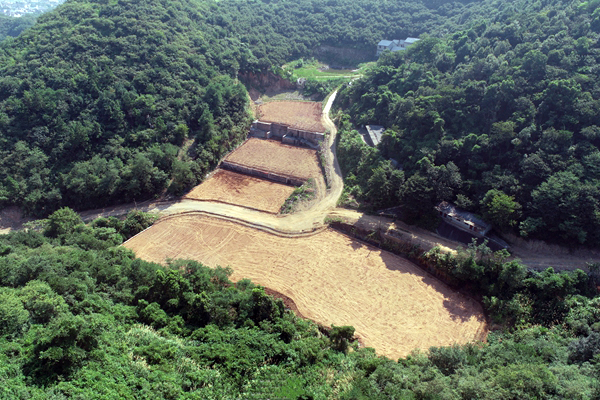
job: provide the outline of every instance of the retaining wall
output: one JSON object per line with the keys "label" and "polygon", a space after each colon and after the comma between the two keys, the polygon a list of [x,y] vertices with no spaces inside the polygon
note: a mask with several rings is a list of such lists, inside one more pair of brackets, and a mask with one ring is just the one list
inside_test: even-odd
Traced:
{"label": "retaining wall", "polygon": [[324,133],[314,132],[301,130],[293,129],[288,128],[287,133],[289,135],[294,136],[292,137],[297,137],[313,142],[316,144],[323,141],[325,136]]}
{"label": "retaining wall", "polygon": [[253,126],[262,131],[269,131],[271,128],[271,124],[266,122],[256,121],[253,124]]}
{"label": "retaining wall", "polygon": [[[317,146],[324,141],[325,135],[324,133],[308,131],[290,128],[289,126],[281,124],[264,122],[256,120],[252,124],[250,132],[250,136],[269,139],[271,138],[280,140],[288,144],[292,144],[297,146],[306,147],[306,145],[303,141],[309,142],[313,145]],[[298,138],[303,140],[297,141],[293,141],[290,139],[284,140],[285,137]]]}
{"label": "retaining wall", "polygon": [[288,127],[285,125],[277,124],[273,123],[272,122],[270,132],[271,130],[271,136],[280,139],[287,134]]}
{"label": "retaining wall", "polygon": [[289,185],[299,187],[306,181],[300,178],[282,174],[275,173],[246,166],[228,161],[222,161],[220,165],[221,168],[232,171],[242,173],[247,175],[254,176],[276,182]]}
{"label": "retaining wall", "polygon": [[300,141],[292,137],[285,135],[282,139],[282,143],[286,144],[295,145],[301,145]]}
{"label": "retaining wall", "polygon": [[250,132],[250,136],[259,138],[268,139],[270,136],[270,132],[257,129],[251,129]]}

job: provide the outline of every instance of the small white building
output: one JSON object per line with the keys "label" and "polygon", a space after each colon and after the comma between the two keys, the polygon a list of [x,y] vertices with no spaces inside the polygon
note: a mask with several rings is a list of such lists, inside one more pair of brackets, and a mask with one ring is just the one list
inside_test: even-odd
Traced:
{"label": "small white building", "polygon": [[403,40],[398,39],[396,40],[382,40],[378,43],[377,47],[376,56],[380,56],[384,51],[388,50],[392,52],[406,50],[410,46],[421,39],[409,37]]}

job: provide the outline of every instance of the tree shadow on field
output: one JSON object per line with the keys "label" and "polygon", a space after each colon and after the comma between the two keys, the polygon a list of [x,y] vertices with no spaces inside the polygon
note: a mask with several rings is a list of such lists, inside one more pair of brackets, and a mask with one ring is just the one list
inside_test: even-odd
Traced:
{"label": "tree shadow on field", "polygon": [[[452,288],[441,280],[425,270],[424,268],[404,257],[380,248],[379,244],[380,236],[380,231],[386,232],[393,220],[386,218],[376,218],[363,216],[358,220],[341,228],[347,235],[354,238],[351,242],[351,246],[355,251],[364,248],[369,249],[369,257],[380,257],[388,270],[409,275],[406,279],[416,280],[428,286],[443,296],[442,305],[449,314],[452,320],[458,322],[468,322],[474,318],[478,321],[484,322],[485,318],[482,305],[472,298]],[[400,228],[396,228],[400,242],[404,236]],[[423,302],[423,309],[429,308],[433,305]],[[404,240],[410,245],[411,239],[407,236]]]}
{"label": "tree shadow on field", "polygon": [[[398,272],[404,274],[409,274],[416,278],[421,282],[443,295],[444,299],[442,305],[450,315],[450,318],[454,321],[466,322],[470,321],[474,318],[482,323],[485,319],[482,306],[475,300],[459,291],[455,290],[408,259],[381,249],[381,258],[389,270]],[[424,308],[428,305],[423,304]]]}
{"label": "tree shadow on field", "polygon": [[481,305],[473,299],[462,294],[458,293],[460,297],[452,299],[445,299],[443,302],[445,309],[451,314],[451,318],[456,321],[467,322],[471,320],[475,316],[478,321],[483,322],[485,319]]}
{"label": "tree shadow on field", "polygon": [[[362,248],[366,248],[370,251],[368,257],[375,256],[380,257],[388,270],[394,271],[403,274],[411,275],[411,279],[415,279],[423,283],[442,295],[444,299],[442,305],[450,315],[452,321],[467,322],[475,318],[479,321],[485,321],[482,307],[478,302],[466,295],[458,291],[453,289],[445,283],[431,274],[415,263],[404,257],[379,248],[376,242],[369,243],[369,237],[364,237],[365,229],[363,231],[353,235],[357,240],[353,240],[351,244],[354,251]],[[423,303],[423,308],[427,308],[431,305]],[[357,238],[362,235],[362,239]]]}

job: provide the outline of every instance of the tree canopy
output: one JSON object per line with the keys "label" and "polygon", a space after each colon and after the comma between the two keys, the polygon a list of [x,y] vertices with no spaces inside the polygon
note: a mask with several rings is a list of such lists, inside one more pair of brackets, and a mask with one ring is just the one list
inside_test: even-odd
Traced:
{"label": "tree canopy", "polygon": [[277,398],[349,399],[428,398],[573,398],[590,399],[599,396],[596,361],[600,353],[599,297],[594,297],[594,283],[584,272],[557,273],[550,269],[541,272],[529,271],[517,261],[507,261],[505,252],[492,253],[484,246],[473,246],[456,256],[444,255],[435,250],[423,256],[462,288],[481,298],[491,319],[504,328],[489,334],[487,342],[431,348],[394,361],[377,355],[373,349],[358,347],[352,326],[321,327],[286,310],[282,302],[267,295],[264,289],[245,280],[230,282],[230,268],[209,268],[194,261],[177,260],[162,266],[136,259],[132,252],[119,245],[126,234],[135,234],[144,224],[131,231],[131,227],[148,216],[133,213],[124,221],[104,217],[85,225],[73,217],[73,211],[65,208],[51,214],[43,234],[30,229],[0,236],[0,395],[4,398],[134,398],[138,399]]}
{"label": "tree canopy", "polygon": [[205,22],[208,4],[193,2],[103,2],[71,1],[38,18],[37,24],[14,40],[3,43],[0,58],[0,206],[15,204],[34,215],[44,215],[64,205],[82,209],[152,197],[168,191],[179,194],[197,183],[218,161],[223,154],[243,138],[249,122],[246,89],[234,80],[245,53],[230,54],[228,45],[218,39]]}
{"label": "tree canopy", "polygon": [[[48,216],[43,230],[28,229],[0,237],[0,398],[336,398],[345,399],[598,398],[600,335],[597,265],[590,266],[592,273],[527,270],[518,260],[507,260],[507,253],[473,245],[453,256],[434,250],[420,257],[455,286],[480,299],[495,328],[485,343],[434,348],[392,361],[354,342],[352,326],[319,327],[294,315],[262,288],[246,280],[230,282],[230,268],[208,268],[194,261],[178,260],[164,266],[142,261],[119,244],[153,222],[146,214],[133,213],[124,220],[101,218],[86,226],[68,206],[80,209],[186,191],[215,166],[221,156],[243,138],[249,123],[246,89],[236,81],[239,71],[258,73],[299,57],[319,56],[351,62],[372,57],[378,40],[420,36],[421,40],[404,53],[384,54],[375,67],[340,93],[340,159],[349,193],[373,210],[403,203],[408,219],[430,225],[432,205],[446,199],[482,214],[504,229],[517,229],[525,236],[596,245],[600,239],[600,145],[598,53],[600,20],[599,1],[402,1],[339,0],[107,1],[72,0],[39,18],[35,26],[0,45],[0,207],[17,204],[30,214]],[[367,123],[382,123],[387,129],[378,148],[367,147],[353,127]]]}
{"label": "tree canopy", "polygon": [[[408,215],[422,214],[424,205],[414,200],[420,196],[429,198],[429,202],[452,201],[471,211],[484,215],[500,229],[512,229],[524,236],[591,246],[600,244],[600,183],[595,160],[600,156],[599,115],[600,111],[599,32],[594,27],[598,3],[560,2],[508,2],[520,7],[494,10],[484,1],[478,5],[489,10],[488,18],[473,21],[471,27],[440,37],[424,37],[406,51],[382,55],[375,67],[340,93],[341,109],[350,116],[353,125],[380,124],[387,128],[376,153],[382,158],[363,173],[371,174],[390,157],[401,164],[406,182],[397,181],[389,198],[393,204],[402,199]],[[380,200],[370,196],[365,183],[359,180],[357,188],[349,188],[366,204],[379,207]],[[353,126],[348,124],[342,133],[341,160],[346,152],[355,152],[347,145]],[[363,174],[350,164],[343,169],[357,177]],[[377,157],[363,147],[363,158]]]}
{"label": "tree canopy", "polygon": [[0,15],[0,42],[8,38],[16,37],[22,32],[35,24],[38,14],[27,14],[20,17],[12,17]]}

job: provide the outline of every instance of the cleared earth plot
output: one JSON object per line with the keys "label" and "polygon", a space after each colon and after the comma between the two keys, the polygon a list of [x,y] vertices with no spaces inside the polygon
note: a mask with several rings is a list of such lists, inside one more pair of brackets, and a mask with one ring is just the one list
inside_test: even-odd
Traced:
{"label": "cleared earth plot", "polygon": [[189,199],[221,202],[231,204],[238,205],[272,213],[278,213],[282,204],[291,195],[295,188],[293,187],[230,171],[219,169],[207,180],[194,188],[184,197]]}
{"label": "cleared earth plot", "polygon": [[288,125],[296,129],[307,130],[315,132],[325,132],[325,128],[321,120],[322,116],[322,103],[318,102],[279,101],[272,101],[261,105],[259,108],[259,120],[267,122],[273,122]]}
{"label": "cleared earth plot", "polygon": [[322,175],[315,150],[288,145],[282,143],[278,141],[250,138],[243,144],[228,156],[225,160],[235,163],[272,172],[299,178],[305,180],[312,177],[318,177]]}
{"label": "cleared earth plot", "polygon": [[330,229],[311,236],[288,238],[277,236],[236,223],[197,214],[187,214],[164,219],[124,244],[144,260],[162,262],[169,258],[195,259],[209,266],[230,266],[235,270],[232,279],[236,281],[245,278],[290,297],[304,316],[325,325],[353,325],[362,343],[393,359],[406,356],[415,348],[427,349],[431,346],[441,346],[483,339],[486,327],[481,306],[476,302],[454,291],[407,260],[350,238]]}

